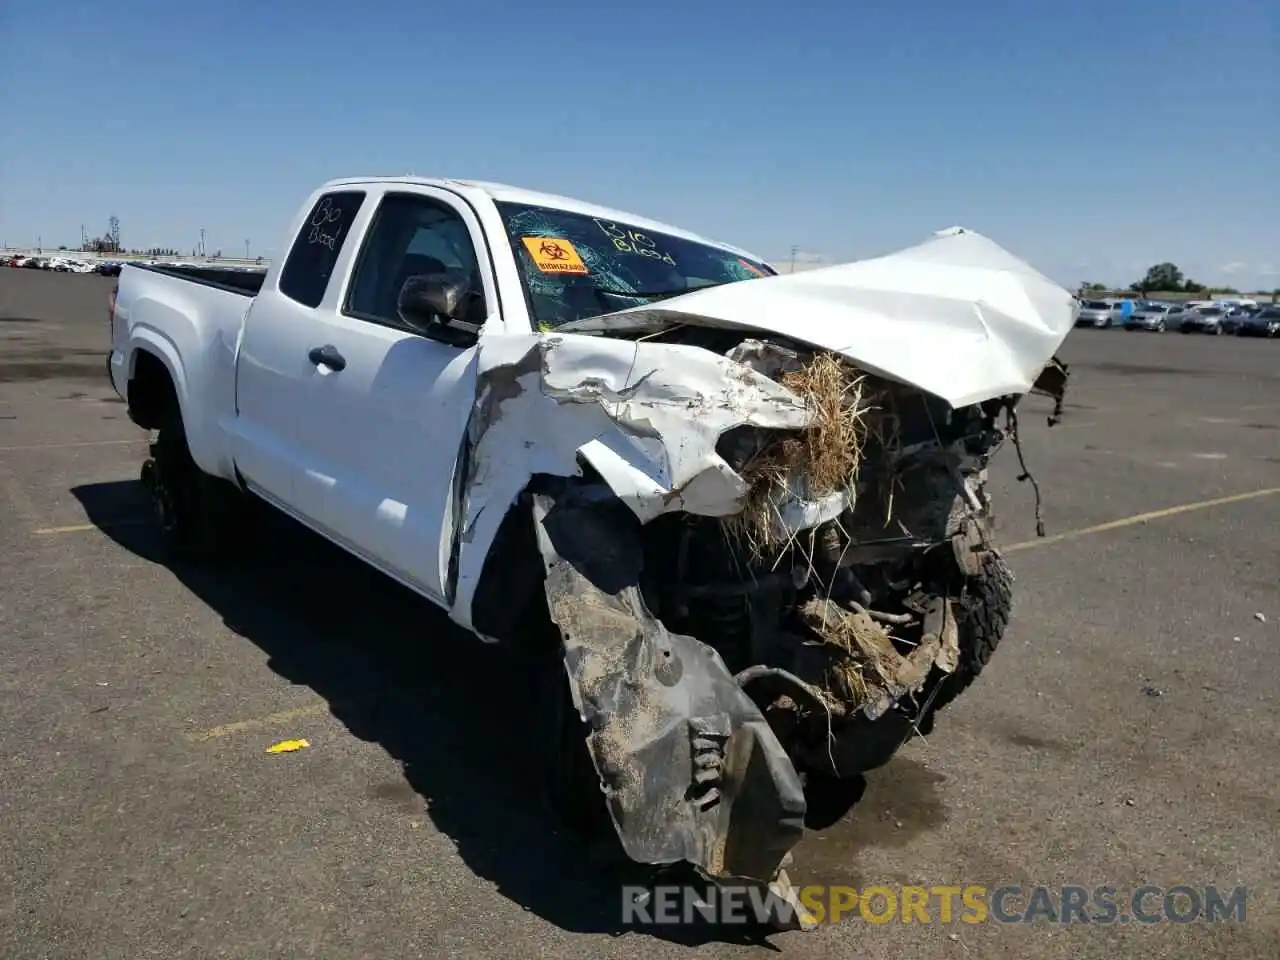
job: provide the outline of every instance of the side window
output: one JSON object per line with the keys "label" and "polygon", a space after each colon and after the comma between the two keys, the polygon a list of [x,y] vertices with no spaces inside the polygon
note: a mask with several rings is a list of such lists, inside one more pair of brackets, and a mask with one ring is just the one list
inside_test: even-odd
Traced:
{"label": "side window", "polygon": [[364,192],[335,192],[321,196],[303,224],[284,265],[279,283],[281,293],[309,307],[317,307],[322,301],[334,268],[355,218],[365,198]]}
{"label": "side window", "polygon": [[487,315],[477,257],[469,230],[457,211],[447,205],[421,195],[389,194],[382,201],[370,227],[355,267],[344,311],[353,316],[394,326],[401,326],[396,302],[407,278],[429,274],[445,274],[468,283],[472,292],[468,321],[480,325]]}

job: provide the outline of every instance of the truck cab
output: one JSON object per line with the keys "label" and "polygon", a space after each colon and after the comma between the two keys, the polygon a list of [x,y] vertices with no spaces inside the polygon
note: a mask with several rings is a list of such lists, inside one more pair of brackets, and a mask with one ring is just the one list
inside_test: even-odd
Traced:
{"label": "truck cab", "polygon": [[[484,345],[553,331],[565,324],[697,289],[775,273],[760,257],[668,225],[571,199],[496,184],[457,180],[358,178],[330,181],[309,196],[289,227],[288,254],[262,275],[212,280],[208,271],[127,267],[114,310],[120,327],[110,366],[120,396],[144,396],[146,384],[133,383],[138,349],[160,358],[176,390],[190,452],[201,472],[235,482],[449,610],[465,626],[471,627],[467,588],[480,574],[459,554],[455,482],[477,393],[477,357]],[[410,277],[423,277],[456,299],[445,322],[415,322],[400,297]]]}

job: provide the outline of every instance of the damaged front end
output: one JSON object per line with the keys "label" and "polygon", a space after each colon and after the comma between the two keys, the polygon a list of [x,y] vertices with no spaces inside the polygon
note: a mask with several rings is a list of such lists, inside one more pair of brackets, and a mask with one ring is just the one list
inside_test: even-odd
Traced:
{"label": "damaged front end", "polygon": [[[986,471],[991,458],[1008,437],[1017,442],[1015,404],[1032,389],[1062,398],[1067,368],[1054,360],[1015,392],[982,397],[971,381],[963,404],[858,364],[846,352],[712,322],[656,323],[513,340],[487,354],[482,339],[478,399],[461,487],[457,609],[476,613],[498,596],[478,589],[483,574],[470,545],[493,543],[508,503],[532,519],[547,614],[558,629],[563,666],[591,765],[621,845],[630,859],[649,865],[688,863],[710,879],[756,882],[789,899],[784,865],[803,832],[806,780],[851,778],[882,765],[978,675],[998,643],[1010,615],[1012,577],[992,542]],[[990,382],[1022,384],[1010,362]],[[490,565],[504,562],[500,544],[487,550]]]}
{"label": "damaged front end", "polygon": [[[593,478],[547,479],[530,488],[538,549],[544,561],[547,608],[562,637],[564,662],[576,711],[586,724],[587,744],[614,826],[629,858],[648,864],[691,863],[710,878],[777,882],[788,851],[803,835],[805,777],[852,777],[883,764],[930,717],[949,681],[963,683],[996,635],[966,638],[965,632],[1007,620],[1009,577],[991,543],[985,481],[986,464],[1006,435],[997,422],[1005,400],[955,410],[915,389],[867,376],[834,356],[748,339],[727,352],[734,364],[770,377],[801,399],[806,421],[784,430],[745,422],[720,433],[713,458],[728,468],[714,474],[740,495],[734,511],[721,516],[692,513],[686,487],[659,498],[677,506],[645,520],[593,471]],[[704,506],[717,503],[703,478]],[[628,422],[615,405],[611,423]]]}

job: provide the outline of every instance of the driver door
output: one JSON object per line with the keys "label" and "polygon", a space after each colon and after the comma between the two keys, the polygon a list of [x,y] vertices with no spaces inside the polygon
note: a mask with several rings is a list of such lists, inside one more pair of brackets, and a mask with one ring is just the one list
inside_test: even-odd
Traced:
{"label": "driver door", "polygon": [[[453,526],[453,482],[476,392],[476,348],[455,346],[411,332],[399,319],[396,299],[406,278],[419,274],[445,272],[470,278],[474,289],[486,289],[486,305],[495,302],[491,266],[479,258],[481,228],[468,208],[447,192],[418,188],[413,192],[382,195],[346,283],[327,310],[320,310],[310,335],[313,358],[298,408],[298,443],[307,453],[306,468],[296,478],[295,502],[304,519],[385,571],[444,605]],[[477,319],[489,315],[485,305]]]}

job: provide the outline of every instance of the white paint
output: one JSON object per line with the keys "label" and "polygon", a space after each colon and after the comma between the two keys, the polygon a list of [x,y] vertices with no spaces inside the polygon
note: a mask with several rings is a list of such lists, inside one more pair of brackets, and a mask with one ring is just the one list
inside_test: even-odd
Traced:
{"label": "white paint", "polygon": [[1025,393],[1073,327],[1078,309],[1071,294],[980,234],[952,231],[888,256],[785,276],[769,277],[714,287],[566,326],[578,331],[653,327],[667,320],[771,332],[841,354],[868,371],[918,387],[958,407],[1004,395]]}
{"label": "white paint", "polygon": [[[353,220],[320,304],[313,309],[285,296],[277,289],[283,260],[271,264],[259,295],[251,299],[178,278],[126,267],[120,279],[110,367],[115,390],[124,397],[140,349],[164,362],[176,387],[193,456],[205,472],[228,478],[243,476],[251,489],[313,529],[449,610],[454,620],[472,626],[471,598],[503,515],[534,473],[574,476],[588,463],[643,522],[672,510],[721,517],[738,511],[747,486],[714,449],[723,432],[744,423],[767,429],[803,429],[812,415],[798,397],[749,365],[696,347],[591,335],[582,329],[540,335],[532,330],[519,270],[495,202],[503,199],[554,206],[712,244],[678,228],[574,200],[468,181],[393,178],[332,181],[307,196],[291,223],[287,243],[312,229],[308,214],[329,190],[359,188],[369,195]],[[901,254],[789,276],[745,281],[665,300],[657,307],[611,315],[610,322],[641,325],[664,319],[770,332],[843,354],[867,369],[920,387],[959,405],[1008,393],[1024,393],[1073,325],[1075,300],[1064,291],[980,235],[951,230]],[[469,231],[489,312],[475,346],[463,347],[342,313],[352,266],[384,193],[421,194],[453,210]],[[841,511],[843,494],[810,504],[793,495],[776,506],[787,530],[808,527]],[[307,358],[312,347],[332,344],[348,361],[341,372],[318,367]],[[450,559],[457,548],[456,592],[450,597]],[[464,449],[468,476],[454,477]],[[736,255],[753,256],[740,248],[711,244]]]}

